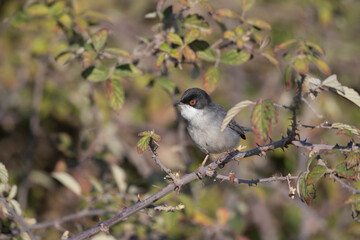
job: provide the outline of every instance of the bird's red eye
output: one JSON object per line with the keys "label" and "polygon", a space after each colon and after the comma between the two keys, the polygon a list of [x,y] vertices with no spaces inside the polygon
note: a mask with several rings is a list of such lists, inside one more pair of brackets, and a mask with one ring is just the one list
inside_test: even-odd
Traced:
{"label": "bird's red eye", "polygon": [[194,99],[192,101],[191,99],[189,103],[192,107],[193,106],[196,104],[196,100]]}

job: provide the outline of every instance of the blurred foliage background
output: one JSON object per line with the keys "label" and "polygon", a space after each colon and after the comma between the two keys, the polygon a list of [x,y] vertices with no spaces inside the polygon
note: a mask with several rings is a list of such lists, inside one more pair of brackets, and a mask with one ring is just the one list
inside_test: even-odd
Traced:
{"label": "blurred foliage background", "polygon": [[[138,45],[156,32],[158,19],[143,17],[155,11],[158,3],[154,0],[128,1],[103,0],[40,1],[54,8],[23,10],[28,14],[41,17],[36,20],[29,19],[18,11],[39,1],[19,1],[1,0],[0,5],[0,160],[9,171],[9,183],[18,186],[16,198],[29,224],[58,218],[85,209],[102,209],[107,211],[101,219],[111,216],[113,212],[136,202],[138,193],[144,198],[157,191],[156,186],[165,186],[164,173],[154,164],[150,153],[138,154],[136,147],[139,131],[155,130],[162,138],[158,152],[160,159],[171,169],[182,174],[196,170],[204,156],[186,136],[186,151],[178,144],[185,133],[183,122],[179,121],[172,103],[189,87],[203,87],[203,77],[210,64],[205,62],[196,71],[191,64],[166,69],[170,82],[158,80],[145,69],[155,69],[156,55],[141,56],[139,69],[143,74],[137,74],[135,69],[130,70],[131,78],[120,75],[121,89],[113,84],[112,89],[125,96],[125,100],[108,100],[109,86],[86,80],[83,71],[88,63],[74,54],[79,48],[74,48],[72,53],[62,52],[82,40],[86,50],[86,36],[92,36],[100,29],[108,29],[107,47],[119,48],[135,55],[144,50]],[[288,197],[287,183],[274,183],[255,186],[235,185],[205,179],[184,187],[179,194],[170,195],[159,201],[168,205],[184,204],[185,210],[170,213],[145,210],[112,228],[111,233],[118,239],[360,239],[360,226],[351,216],[351,208],[346,204],[350,194],[328,179],[322,179],[317,185],[316,197],[309,207],[298,199],[293,200]],[[360,92],[360,51],[359,42],[360,2],[355,0],[339,1],[278,0],[274,1],[258,0],[246,14],[247,17],[259,18],[270,24],[272,28],[267,33],[275,45],[292,38],[309,40],[322,46],[326,53],[323,58],[342,83]],[[220,64],[220,80],[211,97],[227,109],[242,100],[270,99],[275,103],[290,105],[294,90],[286,91],[283,68],[279,69],[263,56],[255,56],[250,61],[238,66]],[[276,150],[262,157],[253,157],[237,163],[229,163],[221,172],[226,175],[232,170],[240,178],[249,179],[291,174],[295,175],[304,169],[307,158],[305,151],[291,147],[284,151]],[[327,93],[319,96],[310,104],[330,122],[342,122],[359,127],[360,112],[355,105],[335,94]],[[34,229],[34,233],[45,239],[58,239],[64,230],[76,233],[97,224],[100,216],[92,216],[48,228]],[[300,129],[302,137],[312,141],[346,145],[350,139],[325,129]],[[279,109],[278,123],[273,128],[272,139],[279,139],[289,126],[289,112]],[[208,1],[213,9],[226,8],[239,12],[244,1]],[[301,109],[301,123],[316,125],[322,122],[308,106]],[[15,224],[0,213],[1,239],[5,239]],[[250,126],[250,110],[244,110],[235,119],[244,126]],[[257,145],[252,135],[244,144],[249,149]],[[322,79],[326,76],[310,64],[310,71]],[[221,37],[220,27],[214,23],[214,39]],[[165,5],[174,4],[174,12],[180,9],[178,1],[165,1]],[[102,63],[109,67],[114,60],[105,56]],[[120,52],[118,58],[127,58],[126,52]],[[190,11],[205,12],[199,6]],[[340,155],[333,162],[345,159]],[[83,34],[80,38],[72,28]],[[118,105],[122,105],[121,110],[114,110]],[[64,9],[71,9],[66,15]]]}

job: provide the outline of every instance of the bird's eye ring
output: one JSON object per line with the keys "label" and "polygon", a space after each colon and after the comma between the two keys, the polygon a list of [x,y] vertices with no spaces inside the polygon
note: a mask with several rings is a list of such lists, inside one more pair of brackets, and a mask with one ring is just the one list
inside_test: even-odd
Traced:
{"label": "bird's eye ring", "polygon": [[193,106],[196,104],[196,100],[194,99],[192,101],[191,99],[189,103],[192,107]]}

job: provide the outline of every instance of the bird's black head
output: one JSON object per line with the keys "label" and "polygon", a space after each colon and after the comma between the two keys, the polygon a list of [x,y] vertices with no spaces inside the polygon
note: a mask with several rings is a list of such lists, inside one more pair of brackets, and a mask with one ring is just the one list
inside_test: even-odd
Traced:
{"label": "bird's black head", "polygon": [[184,104],[186,104],[197,109],[202,109],[208,106],[212,103],[212,99],[210,97],[204,90],[197,88],[191,88],[187,90],[186,90],[181,98],[180,102]]}

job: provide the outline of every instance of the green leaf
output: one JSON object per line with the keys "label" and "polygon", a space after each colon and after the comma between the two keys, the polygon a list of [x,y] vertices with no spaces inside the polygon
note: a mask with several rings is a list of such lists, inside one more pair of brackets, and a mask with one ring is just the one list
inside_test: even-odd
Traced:
{"label": "green leaf", "polygon": [[347,179],[351,179],[355,180],[358,179],[358,170],[357,172],[356,168],[352,168],[348,169],[347,164],[347,162],[343,162],[339,164],[338,164],[335,169],[335,172],[337,176],[342,177]]}
{"label": "green leaf", "polygon": [[199,58],[203,60],[211,62],[215,62],[216,60],[216,53],[210,48],[205,49],[207,50],[201,51],[197,51],[196,53],[198,57]]}
{"label": "green leaf", "polygon": [[251,117],[251,121],[253,129],[256,139],[260,144],[264,144],[265,142],[268,138],[272,131],[272,123],[276,122],[276,115],[277,117],[276,109],[270,100],[266,99],[267,100],[260,100],[262,99],[258,100],[252,112]]}
{"label": "green leaf", "polygon": [[199,38],[200,34],[200,30],[196,28],[193,28],[191,29],[185,34],[184,41],[185,44],[189,44],[198,38]]}
{"label": "green leaf", "polygon": [[307,205],[309,205],[311,201],[311,199],[308,188],[307,189],[306,178],[306,174],[302,174],[300,178],[299,177],[298,182],[300,186],[300,197],[301,201],[306,202]]}
{"label": "green leaf", "polygon": [[314,154],[311,156],[309,158],[306,164],[306,170],[308,171],[310,170],[310,166],[313,161],[314,160],[319,158],[319,154],[317,153],[315,154]]}
{"label": "green leaf", "polygon": [[57,17],[58,16],[63,13],[65,6],[65,2],[63,1],[59,1],[55,2],[49,9],[49,13],[48,11],[49,16]]}
{"label": "green leaf", "polygon": [[240,16],[237,13],[229,9],[220,9],[216,10],[216,15],[221,16],[219,17],[232,18],[237,18]]}
{"label": "green leaf", "polygon": [[204,76],[204,89],[209,93],[210,93],[215,90],[216,87],[220,77],[220,71],[218,67],[210,67],[207,71]]}
{"label": "green leaf", "polygon": [[54,172],[53,171],[52,176],[66,187],[77,195],[80,196],[82,191],[81,192],[81,188],[78,182],[69,174],[65,172]]}
{"label": "green leaf", "polygon": [[176,87],[175,83],[166,77],[160,77],[156,79],[156,83],[160,85],[163,89],[170,93],[174,93],[176,88]]}
{"label": "green leaf", "polygon": [[274,49],[275,53],[277,51],[283,50],[286,50],[292,46],[290,45],[292,45],[298,41],[295,39],[290,39],[288,40],[287,40],[275,46]]}
{"label": "green leaf", "polygon": [[115,110],[117,111],[121,109],[124,103],[124,97],[125,99],[123,88],[119,79],[117,79],[113,78],[113,79],[107,81],[107,94],[110,102],[110,106]]}
{"label": "green leaf", "polygon": [[47,6],[43,4],[33,4],[27,8],[25,12],[29,15],[32,16],[44,16],[48,14],[49,10]]}
{"label": "green leaf", "polygon": [[0,182],[3,183],[8,183],[8,172],[4,164],[0,162]]}
{"label": "green leaf", "polygon": [[167,53],[163,52],[161,53],[160,53],[156,61],[155,67],[157,68],[161,67],[164,61],[166,54]]}
{"label": "green leaf", "polygon": [[113,78],[116,79],[120,80],[125,77],[136,77],[141,75],[142,73],[142,71],[132,64],[123,64],[116,67],[113,73]]}
{"label": "green leaf", "polygon": [[69,14],[65,14],[65,13],[61,15],[58,20],[66,29],[71,29],[72,27],[73,22],[72,19]]}
{"label": "green leaf", "polygon": [[186,60],[193,62],[196,60],[196,56],[194,51],[188,46],[185,46],[183,50],[183,54]]}
{"label": "green leaf", "polygon": [[82,72],[82,76],[89,81],[94,82],[98,82],[105,81],[109,76],[109,69],[103,66],[99,66],[95,67],[93,66],[86,69]]}
{"label": "green leaf", "polygon": [[176,59],[180,60],[182,55],[181,54],[179,50],[177,49],[171,49],[169,53],[170,56]]}
{"label": "green leaf", "polygon": [[337,76],[334,74],[325,79],[322,83],[322,85],[333,89],[337,91],[339,91],[343,93],[344,91],[342,84],[337,80]]}
{"label": "green leaf", "polygon": [[108,30],[106,29],[102,29],[95,33],[95,34],[92,38],[92,40],[95,50],[98,51],[102,49],[104,47],[108,37]]}
{"label": "green leaf", "polygon": [[251,25],[255,26],[257,28],[265,30],[271,30],[271,25],[265,21],[260,19],[250,18],[251,19],[247,19],[247,23],[249,23]]}
{"label": "green leaf", "polygon": [[120,193],[125,193],[127,187],[126,176],[126,172],[116,164],[111,164],[110,166],[112,174],[115,180],[115,181]]}
{"label": "green leaf", "polygon": [[315,57],[312,57],[312,59],[317,67],[320,71],[327,75],[330,75],[331,73],[331,71],[328,65],[323,61]]}
{"label": "green leaf", "polygon": [[175,33],[168,33],[167,36],[167,40],[170,42],[178,45],[181,46],[183,45],[183,42],[179,35],[178,35]]}
{"label": "green leaf", "polygon": [[319,54],[325,55],[325,51],[317,44],[314,43],[307,40],[305,40],[305,44],[310,50],[316,54],[321,53]]}
{"label": "green leaf", "polygon": [[146,136],[142,137],[138,142],[137,145],[137,150],[139,154],[142,154],[148,147],[150,140],[150,136]]}
{"label": "green leaf", "polygon": [[291,89],[292,85],[292,70],[290,65],[288,65],[285,69],[285,73],[284,75],[286,90],[289,91]]}
{"label": "green leaf", "polygon": [[311,185],[315,183],[321,178],[323,177],[327,170],[326,166],[316,165],[307,175],[306,181],[306,185]]}
{"label": "green leaf", "polygon": [[252,55],[248,53],[243,51],[239,51],[235,49],[233,49],[231,50],[226,52],[222,54],[220,58],[220,62],[224,64],[235,65],[239,65],[249,60],[251,56]]}
{"label": "green leaf", "polygon": [[296,71],[302,74],[304,74],[308,73],[309,69],[309,65],[306,59],[302,56],[298,56],[294,61],[293,65]]}
{"label": "green leaf", "polygon": [[131,58],[131,54],[125,50],[118,48],[105,48],[104,51],[105,52],[118,56],[127,58]]}
{"label": "green leaf", "polygon": [[360,161],[360,153],[358,152],[350,152],[349,156],[347,158],[347,169],[349,169],[359,165]]}
{"label": "green leaf", "polygon": [[163,43],[159,46],[159,50],[166,52],[170,52],[171,48],[167,43]]}
{"label": "green leaf", "polygon": [[207,30],[210,28],[208,23],[204,20],[204,18],[197,14],[189,14],[185,19],[184,23],[185,27],[192,28],[197,28],[200,30],[206,31]]}
{"label": "green leaf", "polygon": [[221,128],[221,132],[223,132],[225,130],[227,126],[236,115],[243,109],[251,105],[255,104],[254,102],[247,100],[246,100],[238,103],[228,111],[222,123]]}

